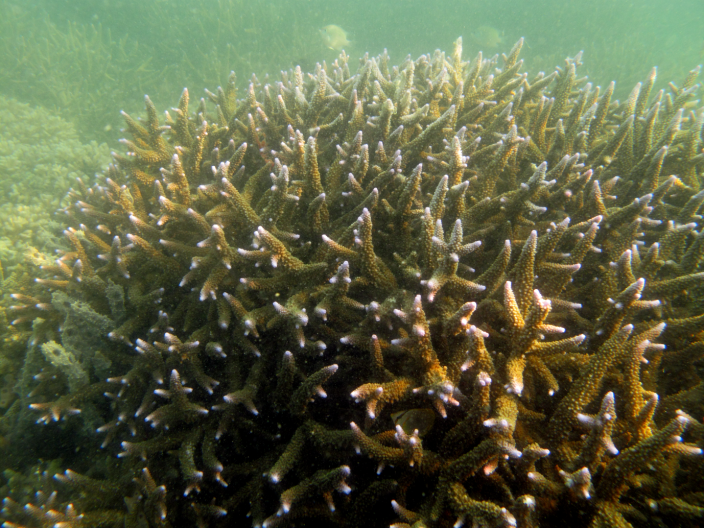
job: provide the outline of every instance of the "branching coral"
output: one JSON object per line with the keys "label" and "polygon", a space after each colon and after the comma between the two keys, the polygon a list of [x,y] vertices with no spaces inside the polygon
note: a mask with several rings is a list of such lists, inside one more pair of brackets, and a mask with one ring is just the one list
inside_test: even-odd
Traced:
{"label": "branching coral", "polygon": [[[621,105],[577,75],[580,54],[551,76],[519,74],[521,39],[506,56],[463,62],[460,39],[450,57],[439,51],[391,68],[388,56],[363,57],[354,75],[346,55],[306,76],[297,68],[264,86],[254,77],[243,100],[235,98],[233,83],[191,110],[187,90],[164,125],[149,98],[144,122],[125,116],[131,138],[99,184],[73,189],[66,212],[73,229],[66,232],[73,247],[39,280],[36,297],[55,289],[90,304],[96,313],[111,314],[110,284],[123,288],[125,322],[112,331],[110,409],[104,409],[106,448],[121,457],[126,471],[150,470],[133,490],[167,506],[144,515],[151,526],[191,519],[208,525],[445,526],[471,521],[476,526],[546,526],[568,515],[576,526],[628,526],[656,513],[663,523],[696,523],[703,501],[680,477],[702,470],[699,414],[702,379],[695,370],[683,382],[666,374],[678,357],[693,364],[702,358],[701,245],[702,110],[694,102],[696,70],[677,88],[651,96],[648,82]],[[18,307],[18,326],[42,314],[28,303]],[[435,426],[422,424],[428,413],[438,414]],[[124,522],[134,525],[129,500]]]}

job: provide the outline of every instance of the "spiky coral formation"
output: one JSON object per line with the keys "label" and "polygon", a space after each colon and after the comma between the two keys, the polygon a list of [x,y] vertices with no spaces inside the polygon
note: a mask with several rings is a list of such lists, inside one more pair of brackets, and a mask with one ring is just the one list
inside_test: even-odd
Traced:
{"label": "spiky coral formation", "polygon": [[[152,492],[165,499],[165,515],[145,515],[151,525],[191,518],[203,525],[291,526],[300,521],[330,526],[448,526],[459,520],[481,526],[537,526],[569,515],[583,526],[628,526],[628,520],[656,514],[665,522],[691,522],[702,510],[697,488],[679,477],[701,470],[702,425],[690,416],[701,416],[701,379],[692,371],[683,384],[666,375],[675,359],[691,366],[702,357],[700,220],[703,110],[694,106],[697,69],[677,88],[651,96],[652,76],[623,105],[577,76],[578,56],[550,76],[519,74],[521,41],[504,57],[463,62],[460,40],[449,58],[440,52],[391,67],[387,56],[364,57],[351,75],[347,56],[306,76],[298,68],[263,86],[254,78],[244,99],[235,98],[234,81],[191,112],[187,90],[164,124],[148,97],[145,122],[125,116],[131,138],[102,183],[72,191],[68,214],[78,230],[66,231],[75,251],[62,255],[40,283],[47,289],[60,289],[108,314],[108,284],[124,287],[125,313],[112,337],[111,409],[101,430],[128,468],[149,468]],[[443,417],[424,437],[391,421],[393,412],[427,407]],[[62,417],[88,398],[68,393],[55,403],[40,403],[49,420]],[[21,321],[48,312],[59,322],[58,309],[37,293],[38,302],[15,307]],[[137,506],[128,502],[127,522]]]}

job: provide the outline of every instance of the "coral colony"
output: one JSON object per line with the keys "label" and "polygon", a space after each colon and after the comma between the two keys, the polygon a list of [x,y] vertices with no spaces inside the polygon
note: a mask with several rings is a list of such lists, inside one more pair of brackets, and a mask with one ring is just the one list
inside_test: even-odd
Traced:
{"label": "coral colony", "polygon": [[702,178],[704,110],[696,99],[698,67],[680,84],[654,94],[655,69],[621,102],[614,100],[614,83],[602,89],[577,76],[581,53],[549,75],[521,73],[521,39],[507,55],[463,61],[461,39],[448,57],[441,51],[392,66],[387,55],[361,58],[355,74],[346,54],[308,74],[297,68],[266,84],[253,77],[243,98],[237,98],[234,79],[193,106],[188,90],[162,118],[148,97],[144,121],[124,114],[128,138],[98,184],[81,182],[69,194],[65,235],[72,248],[44,265],[37,281],[14,295],[14,326],[31,332],[30,352],[43,359],[43,370],[27,380],[25,409],[39,422],[92,420],[102,438],[106,461],[90,471],[42,475],[43,488],[23,504],[10,496],[3,505],[4,527],[155,526],[255,526],[532,527],[564,524],[587,527],[698,526],[704,517],[704,369]]}

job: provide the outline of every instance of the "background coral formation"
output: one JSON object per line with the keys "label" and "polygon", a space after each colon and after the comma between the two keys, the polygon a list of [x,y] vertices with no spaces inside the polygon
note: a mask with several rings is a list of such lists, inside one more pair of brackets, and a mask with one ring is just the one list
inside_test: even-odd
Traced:
{"label": "background coral formation", "polygon": [[26,351],[26,340],[20,331],[10,326],[6,308],[11,302],[10,293],[34,277],[33,267],[48,258],[39,251],[49,254],[59,248],[66,248],[62,233],[63,225],[57,218],[58,210],[67,191],[79,177],[92,178],[109,160],[109,150],[105,144],[98,145],[95,141],[86,144],[80,143],[75,126],[43,108],[33,108],[26,104],[0,95],[0,292],[5,300],[0,310],[2,350],[0,354],[0,409],[7,409],[17,397],[15,388]]}
{"label": "background coral formation", "polygon": [[[119,110],[140,111],[139,97],[148,92],[157,101],[168,101],[175,86],[186,84],[199,91],[206,87],[225,83],[230,70],[260,72],[277,71],[294,63],[313,65],[315,53],[325,50],[310,22],[294,5],[260,4],[256,10],[246,1],[220,0],[198,10],[189,2],[118,2],[101,5],[91,2],[17,3],[7,0],[0,22],[0,90],[15,97],[60,112],[64,118],[71,119],[86,137],[115,142],[119,137]],[[172,16],[175,8],[182,16]]]}
{"label": "background coral formation", "polygon": [[54,212],[58,210],[62,198],[78,177],[91,177],[109,161],[108,146],[95,143],[82,144],[73,125],[44,109],[34,108],[10,98],[0,96],[0,251],[0,260],[6,271],[22,261],[24,252],[30,247],[51,252],[58,244],[57,237],[61,237],[62,226],[54,218]]}
{"label": "background coral formation", "polygon": [[521,40],[503,57],[465,59],[459,39],[450,55],[440,51],[392,65],[387,53],[352,63],[346,54],[307,73],[296,67],[265,83],[254,77],[238,98],[235,78],[194,104],[187,89],[163,119],[148,96],[144,121],[124,114],[128,138],[98,183],[81,182],[68,194],[66,239],[70,249],[43,263],[35,282],[20,283],[13,295],[12,324],[29,338],[20,399],[2,421],[9,432],[27,430],[27,417],[48,424],[38,438],[59,437],[82,452],[66,456],[63,473],[37,475],[35,498],[11,490],[2,510],[9,526],[175,525],[332,526],[551,526],[567,518],[573,526],[697,525],[704,514],[702,471],[702,348],[701,262],[704,249],[701,221],[704,111],[696,100],[698,68],[667,91],[654,92],[655,70],[622,101],[578,75],[581,53],[549,75],[522,73]]}

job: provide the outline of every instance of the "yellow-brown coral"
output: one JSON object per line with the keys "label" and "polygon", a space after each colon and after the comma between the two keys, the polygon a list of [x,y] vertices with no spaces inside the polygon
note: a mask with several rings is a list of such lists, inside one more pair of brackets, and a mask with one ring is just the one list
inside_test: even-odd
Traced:
{"label": "yellow-brown coral", "polygon": [[[74,249],[48,272],[36,295],[61,289],[69,299],[85,298],[96,313],[113,314],[106,294],[121,286],[125,308],[112,344],[111,410],[102,410],[111,436],[121,439],[126,468],[148,468],[155,484],[166,487],[166,524],[187,515],[215,524],[363,526],[444,526],[471,521],[477,526],[531,526],[570,516],[581,526],[623,525],[656,512],[664,524],[695,518],[703,501],[681,478],[701,470],[701,424],[689,415],[700,411],[701,377],[693,371],[683,385],[666,374],[676,356],[701,362],[701,222],[702,110],[696,107],[692,79],[671,95],[633,97],[619,107],[575,75],[582,55],[570,59],[555,75],[530,79],[519,73],[521,39],[505,57],[462,62],[460,40],[450,60],[440,51],[389,70],[387,56],[364,57],[353,75],[346,54],[304,78],[299,68],[283,74],[280,83],[262,85],[254,78],[243,101],[211,94],[212,106],[189,115],[185,92],[176,117],[164,128],[148,98],[146,122],[128,119],[129,155],[117,155],[108,180],[71,193],[67,216],[86,236],[66,230]],[[424,436],[393,427],[392,414],[430,404],[442,419]],[[37,401],[38,409],[74,409],[69,393],[53,405]],[[39,314],[28,304],[18,307],[20,322]],[[159,305],[147,310],[138,301],[152,292]],[[378,476],[375,464],[395,466]],[[110,264],[96,271],[98,254]],[[178,447],[178,457],[162,456]]]}

